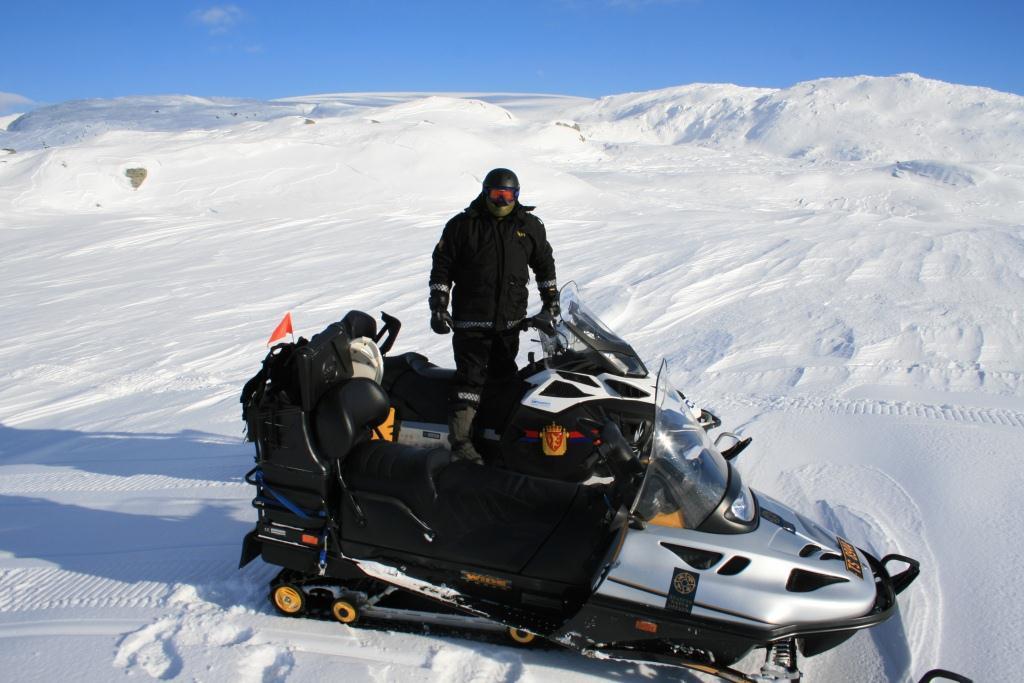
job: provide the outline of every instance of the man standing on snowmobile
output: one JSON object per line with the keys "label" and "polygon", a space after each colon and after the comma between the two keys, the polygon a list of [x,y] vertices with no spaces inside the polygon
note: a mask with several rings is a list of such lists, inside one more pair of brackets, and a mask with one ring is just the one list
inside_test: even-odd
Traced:
{"label": "man standing on snowmobile", "polygon": [[[429,301],[432,329],[439,334],[446,334],[454,327],[453,344],[456,372],[449,401],[449,439],[454,457],[478,463],[484,462],[472,444],[472,423],[478,409],[485,383],[513,376],[517,370],[515,360],[518,352],[520,326],[526,316],[529,278],[527,267],[533,270],[545,312],[553,318],[560,314],[554,260],[543,222],[531,213],[535,207],[518,204],[520,186],[517,176],[510,169],[496,168],[484,178],[482,192],[466,209],[448,221],[433,252]],[[453,305],[452,314],[447,313],[450,293]]]}

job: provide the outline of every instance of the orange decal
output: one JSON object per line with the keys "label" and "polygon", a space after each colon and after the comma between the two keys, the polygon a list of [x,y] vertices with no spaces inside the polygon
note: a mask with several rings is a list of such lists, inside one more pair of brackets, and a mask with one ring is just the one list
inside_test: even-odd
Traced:
{"label": "orange decal", "polygon": [[639,619],[635,620],[635,629],[644,632],[654,634],[658,632],[658,626],[655,622]]}
{"label": "orange decal", "polygon": [[372,434],[371,440],[377,440],[382,439],[391,442],[395,441],[395,424],[396,410],[392,406],[385,421],[375,427]]}
{"label": "orange decal", "polygon": [[841,537],[837,537],[838,543],[842,551],[844,562],[847,570],[863,579],[863,569],[855,549],[851,544]]}

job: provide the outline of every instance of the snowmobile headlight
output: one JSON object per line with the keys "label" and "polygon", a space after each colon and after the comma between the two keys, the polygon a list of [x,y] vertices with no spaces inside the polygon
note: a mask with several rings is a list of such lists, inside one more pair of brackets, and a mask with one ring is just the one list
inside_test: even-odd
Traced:
{"label": "snowmobile headlight", "polygon": [[646,369],[640,361],[632,356],[615,352],[601,352],[601,355],[622,375],[634,377],[647,377]]}
{"label": "snowmobile headlight", "polygon": [[734,521],[745,523],[749,523],[754,519],[755,509],[754,503],[748,487],[744,485],[730,506],[727,516]]}

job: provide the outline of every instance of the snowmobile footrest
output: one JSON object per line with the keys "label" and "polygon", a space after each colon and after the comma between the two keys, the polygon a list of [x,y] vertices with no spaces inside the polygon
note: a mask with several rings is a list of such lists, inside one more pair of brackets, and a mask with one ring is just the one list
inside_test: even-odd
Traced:
{"label": "snowmobile footrest", "polygon": [[756,683],[756,679],[732,668],[716,665],[710,662],[697,661],[684,658],[661,654],[641,652],[633,650],[603,649],[597,649],[589,652],[583,651],[584,656],[604,658],[635,663],[650,663],[674,666],[710,674],[730,683]]}

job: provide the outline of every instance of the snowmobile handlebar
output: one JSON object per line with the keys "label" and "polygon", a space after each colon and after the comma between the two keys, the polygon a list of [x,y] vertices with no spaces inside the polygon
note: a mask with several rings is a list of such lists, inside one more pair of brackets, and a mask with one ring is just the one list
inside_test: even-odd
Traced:
{"label": "snowmobile handlebar", "polygon": [[577,422],[579,429],[599,436],[593,441],[596,448],[595,457],[600,458],[606,464],[614,479],[617,491],[622,501],[630,501],[635,494],[638,475],[643,474],[643,467],[616,423],[610,420],[603,423],[590,418],[580,417]]}
{"label": "snowmobile handlebar", "polygon": [[526,318],[520,323],[519,328],[522,331],[526,331],[532,328],[537,330],[549,336],[554,336],[556,320],[547,311],[541,311],[535,315]]}

